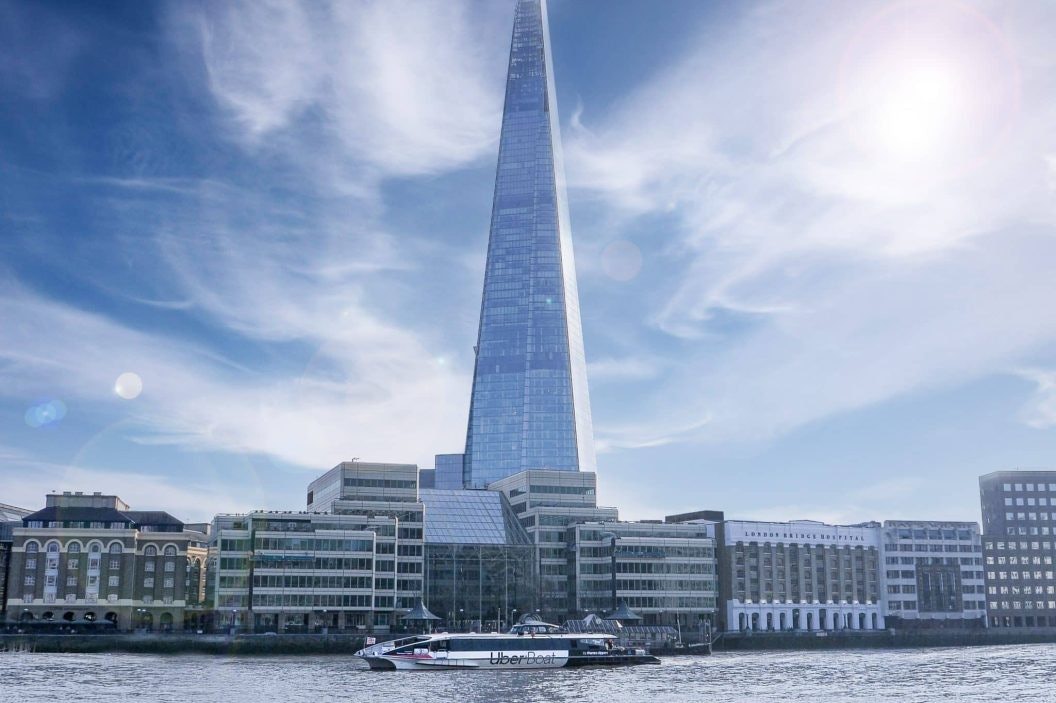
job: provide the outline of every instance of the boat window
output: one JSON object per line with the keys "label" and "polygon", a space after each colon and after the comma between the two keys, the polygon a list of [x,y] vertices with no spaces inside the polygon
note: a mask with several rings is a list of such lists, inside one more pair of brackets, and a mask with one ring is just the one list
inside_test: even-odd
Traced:
{"label": "boat window", "polygon": [[429,650],[435,652],[448,652],[449,648],[450,640],[440,640],[431,642],[429,646]]}

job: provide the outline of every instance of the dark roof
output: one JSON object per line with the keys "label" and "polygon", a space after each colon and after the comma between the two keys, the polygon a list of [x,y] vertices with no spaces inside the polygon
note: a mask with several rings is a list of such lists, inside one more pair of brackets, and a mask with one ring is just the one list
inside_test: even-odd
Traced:
{"label": "dark roof", "polygon": [[76,507],[50,506],[28,515],[23,518],[23,526],[32,521],[53,522],[102,522],[106,523],[119,522],[128,523],[131,518],[113,508],[93,507]]}
{"label": "dark roof", "polygon": [[125,515],[139,526],[148,525],[166,525],[183,527],[184,523],[165,511],[125,511]]}
{"label": "dark roof", "polygon": [[22,519],[23,526],[32,521],[51,522],[96,522],[111,523],[116,522],[131,523],[137,526],[166,526],[183,528],[184,523],[165,511],[128,511],[122,512],[110,507],[77,507],[51,506],[28,515]]}

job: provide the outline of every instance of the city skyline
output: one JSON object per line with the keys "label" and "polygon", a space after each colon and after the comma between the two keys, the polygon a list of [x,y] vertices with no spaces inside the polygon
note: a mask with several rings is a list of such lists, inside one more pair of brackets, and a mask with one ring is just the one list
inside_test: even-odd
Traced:
{"label": "city skyline", "polygon": [[[662,14],[649,5],[553,2],[550,15],[599,459],[599,501],[634,519],[714,506],[737,518],[816,518],[832,523],[905,518],[978,520],[978,475],[1017,466],[1053,466],[1056,323],[1043,309],[1056,290],[1044,262],[1053,256],[1053,100],[1047,44],[1056,15],[1043,6],[863,4],[852,7],[670,3]],[[1,502],[33,508],[49,490],[101,490],[194,521],[222,512],[294,507],[304,479],[352,457],[432,466],[432,454],[457,450],[464,436],[513,2],[459,4],[245,7],[113,5],[104,16],[88,8],[4,5],[0,82],[12,108],[0,118],[3,298],[0,305]]]}

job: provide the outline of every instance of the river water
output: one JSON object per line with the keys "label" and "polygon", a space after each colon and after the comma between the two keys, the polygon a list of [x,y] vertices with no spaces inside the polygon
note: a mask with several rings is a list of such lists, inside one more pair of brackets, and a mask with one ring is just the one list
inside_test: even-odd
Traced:
{"label": "river water", "polygon": [[491,672],[371,672],[359,661],[347,656],[301,657],[226,657],[193,655],[75,654],[0,654],[0,703],[72,703],[80,701],[151,701],[181,703],[336,702],[406,703],[447,701],[491,703],[574,702],[630,703],[807,701],[811,703],[901,701],[958,703],[964,701],[1038,702],[1056,701],[1056,644],[1017,646],[891,650],[731,653],[709,657],[666,657],[660,665],[616,669]]}

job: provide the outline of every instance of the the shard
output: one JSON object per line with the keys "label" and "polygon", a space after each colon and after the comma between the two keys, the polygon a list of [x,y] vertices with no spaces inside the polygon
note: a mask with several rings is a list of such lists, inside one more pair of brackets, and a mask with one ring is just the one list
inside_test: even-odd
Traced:
{"label": "the shard", "polygon": [[463,485],[479,489],[494,481],[528,469],[544,468],[573,471],[595,470],[595,458],[576,278],[567,205],[545,0],[519,0],[516,8],[505,97],[465,454],[463,465]]}

